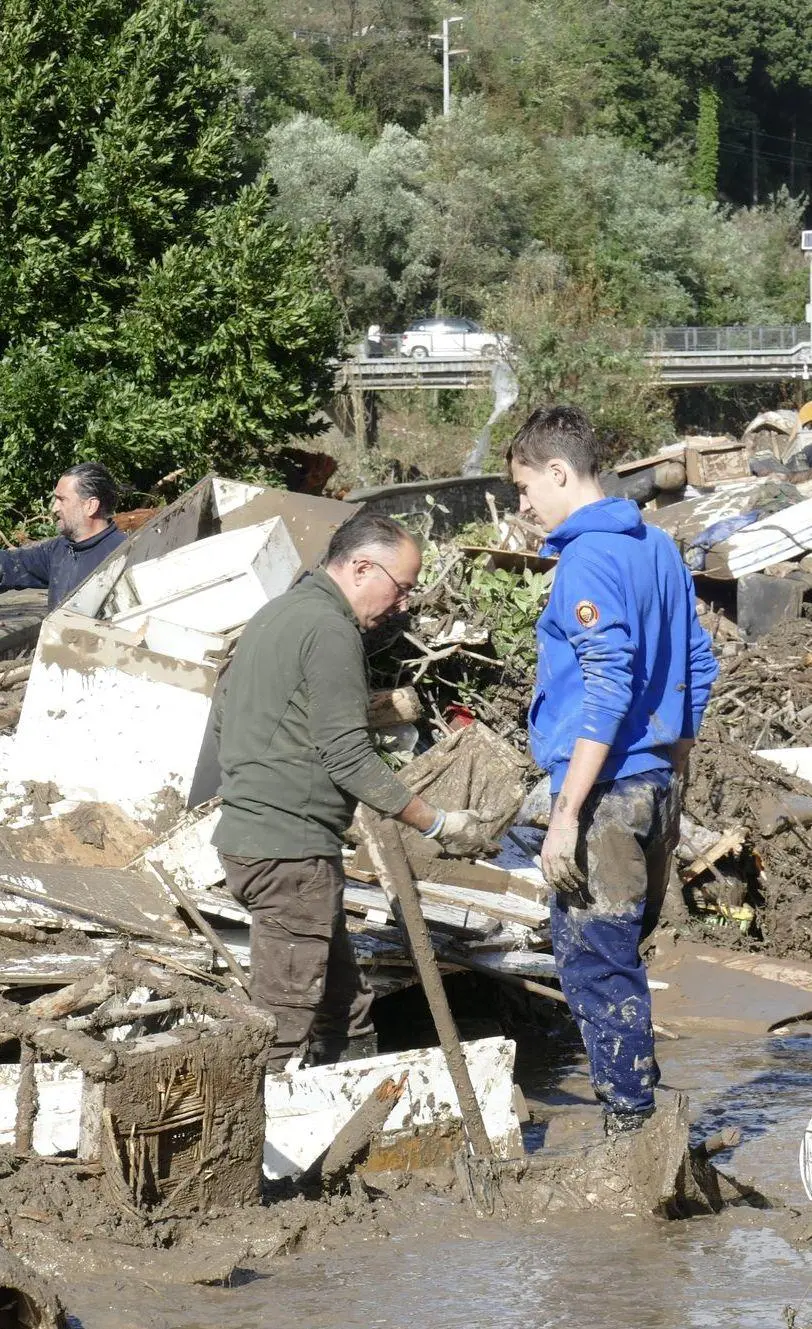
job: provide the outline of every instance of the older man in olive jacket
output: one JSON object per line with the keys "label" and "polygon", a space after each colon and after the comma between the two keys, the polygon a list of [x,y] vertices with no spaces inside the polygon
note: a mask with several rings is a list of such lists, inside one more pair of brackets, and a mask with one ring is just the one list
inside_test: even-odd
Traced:
{"label": "older man in olive jacket", "polygon": [[466,855],[485,852],[488,840],[476,811],[444,812],[415,797],[375,752],[368,730],[368,683],[362,635],[408,601],[420,569],[421,553],[409,533],[389,518],[362,512],[335,532],[324,566],[263,608],[245,628],[231,666],[220,723],[223,812],[214,840],[222,855],[229,889],[251,912],[251,991],[254,1004],[277,1015],[278,1031],[273,1063],[278,1069],[309,1041],[310,1062],[333,1061],[348,1050],[355,1056],[370,1050],[372,992],[361,974],[349,940],[343,908],[342,838],[360,801],[438,840],[448,853]]}

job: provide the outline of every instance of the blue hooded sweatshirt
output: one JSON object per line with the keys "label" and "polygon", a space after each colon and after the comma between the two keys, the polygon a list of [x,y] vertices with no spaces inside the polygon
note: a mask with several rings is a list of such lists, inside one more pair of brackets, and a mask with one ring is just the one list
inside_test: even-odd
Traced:
{"label": "blue hooded sweatshirt", "polygon": [[698,622],[692,580],[670,535],[644,523],[635,503],[616,498],[604,498],[580,508],[550,534],[541,554],[560,556],[550,599],[537,624],[538,662],[536,686],[529,718],[531,750],[538,767],[550,773],[553,794],[561,788],[576,740],[580,737],[608,744],[611,749],[598,780],[602,782],[671,766],[669,748],[681,737],[696,737],[718,668],[707,635]]}

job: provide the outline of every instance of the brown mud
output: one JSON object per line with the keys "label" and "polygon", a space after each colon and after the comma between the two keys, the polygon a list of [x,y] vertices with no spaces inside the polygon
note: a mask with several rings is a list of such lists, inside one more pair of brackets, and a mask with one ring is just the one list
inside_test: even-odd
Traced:
{"label": "brown mud", "polygon": [[2,843],[10,856],[29,862],[74,864],[78,866],[125,867],[152,843],[153,837],[145,827],[133,821],[114,805],[89,803],[81,805],[68,814],[62,816],[36,820],[29,826],[2,830]]}
{"label": "brown mud", "polygon": [[741,898],[754,903],[758,936],[737,936],[734,928],[725,929],[723,944],[762,948],[775,956],[812,957],[812,894],[809,877],[809,848],[803,831],[791,824],[765,838],[758,829],[759,807],[764,797],[797,794],[812,797],[812,785],[761,758],[728,736],[721,720],[709,719],[691,758],[690,780],[684,798],[684,810],[697,823],[721,834],[741,824],[747,831],[745,849],[731,870],[729,865],[719,863],[718,872],[726,877],[722,890],[738,885]]}
{"label": "brown mud", "polygon": [[[374,1177],[330,1199],[273,1198],[235,1212],[221,1209],[198,1222],[165,1224],[148,1237],[112,1223],[93,1177],[80,1183],[69,1167],[29,1163],[0,1180],[0,1241],[25,1257],[42,1279],[51,1279],[80,1329],[221,1329],[349,1329],[378,1325],[402,1329],[426,1323],[437,1329],[540,1329],[544,1326],[671,1329],[724,1325],[779,1329],[787,1305],[798,1311],[796,1325],[809,1329],[809,1211],[797,1168],[798,1146],[812,1108],[812,1042],[799,1036],[757,1040],[688,1037],[657,1048],[666,1082],[689,1091],[696,1139],[735,1121],[743,1130],[742,1144],[719,1166],[771,1195],[778,1208],[762,1210],[734,1205],[719,1213],[676,1222],[638,1215],[619,1204],[617,1212],[497,1212],[489,1219],[475,1216],[450,1168],[425,1175]],[[599,1140],[599,1118],[579,1050],[565,1041],[549,1040],[527,1049],[520,1075],[535,1118],[525,1134],[530,1155],[560,1158]]]}

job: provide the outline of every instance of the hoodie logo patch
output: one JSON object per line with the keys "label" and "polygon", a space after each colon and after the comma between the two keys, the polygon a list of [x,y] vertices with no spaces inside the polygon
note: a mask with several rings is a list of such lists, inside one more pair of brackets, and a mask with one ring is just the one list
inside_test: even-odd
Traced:
{"label": "hoodie logo patch", "polygon": [[597,607],[593,602],[586,600],[582,600],[575,606],[575,615],[580,625],[585,628],[590,628],[596,625],[599,619],[599,612]]}

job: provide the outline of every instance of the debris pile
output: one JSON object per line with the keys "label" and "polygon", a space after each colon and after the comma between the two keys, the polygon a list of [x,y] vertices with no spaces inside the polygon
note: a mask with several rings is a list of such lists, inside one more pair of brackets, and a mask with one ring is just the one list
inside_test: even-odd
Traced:
{"label": "debris pile", "polygon": [[[0,737],[0,803],[5,815],[0,852],[0,1136],[12,1173],[23,1163],[83,1170],[127,1232],[256,1198],[260,1163],[274,1184],[300,1177],[332,1189],[360,1156],[367,1171],[451,1165],[468,1128],[444,1049],[423,1048],[341,1066],[295,1066],[266,1078],[263,1060],[275,1031],[248,1005],[249,914],[229,895],[211,837],[220,814],[212,715],[225,666],[247,618],[321,559],[333,531],[355,511],[351,504],[208,478],[172,505],[154,514],[44,622],[33,658],[0,670],[0,693],[25,684],[16,734]],[[491,523],[427,545],[422,587],[409,619],[387,625],[369,645],[374,683],[370,722],[382,750],[412,789],[447,807],[476,807],[501,843],[500,855],[485,864],[439,858],[436,846],[407,831],[402,842],[429,955],[444,974],[475,973],[523,994],[558,998],[543,880],[536,864],[541,826],[513,824],[535,777],[527,755],[526,715],[535,661],[535,622],[549,594],[555,563],[536,554],[541,532],[491,504]],[[645,517],[670,527],[689,554],[723,668],[688,792],[679,868],[685,906],[743,944],[760,943],[778,954],[812,954],[812,910],[804,903],[812,786],[803,779],[812,714],[812,648],[804,613],[807,500],[799,480],[726,477],[735,448],[678,448],[642,467],[659,491]],[[346,905],[353,944],[378,998],[415,986],[417,953],[359,818],[346,850]],[[511,1077],[516,1045],[501,1036],[467,1042],[465,1060],[492,1165],[523,1152]],[[771,633],[740,630],[744,602],[736,595],[753,569],[770,584],[791,587],[799,609]],[[616,483],[642,489],[637,464],[618,473]]]}
{"label": "debris pile", "polygon": [[[130,1240],[155,1239],[183,1217],[256,1201],[261,1174],[280,1185],[292,1176],[332,1190],[361,1154],[368,1170],[450,1165],[464,1137],[461,1112],[441,1049],[429,1047],[339,1067],[289,1066],[283,1075],[264,1075],[274,1022],[248,1005],[249,915],[228,893],[211,835],[219,815],[212,711],[225,664],[248,616],[320,559],[336,526],[353,515],[353,505],[210,478],[144,522],[44,623],[33,659],[7,668],[27,673],[17,732],[0,741],[0,803],[5,819],[0,845],[0,1214],[18,1201],[24,1169],[53,1167],[42,1193],[89,1225],[101,1206]],[[431,951],[445,973],[473,971],[530,991],[553,972],[542,877],[532,862],[539,832],[510,841],[498,860],[455,873],[407,840]],[[455,721],[438,716],[423,725],[425,693],[408,686],[373,695],[369,720],[414,790],[480,808],[496,835],[510,825],[525,794],[527,760],[512,742],[473,720],[463,706]],[[363,847],[347,845],[347,906],[355,950],[379,997],[416,984],[411,953]],[[513,1157],[523,1148],[511,1079],[516,1045],[500,1035],[466,1042],[464,1053],[490,1152]],[[412,653],[460,647],[467,634],[443,638],[436,590],[405,646]],[[534,586],[526,607],[528,623],[536,614],[540,591]]]}
{"label": "debris pile", "polygon": [[[675,882],[668,908],[673,921],[696,928],[703,937],[729,945],[762,947],[777,955],[812,956],[806,897],[806,806],[797,802],[812,793],[812,403],[799,411],[765,412],[750,424],[743,437],[690,437],[652,456],[623,464],[601,478],[607,493],[636,500],[645,519],[672,534],[694,576],[699,614],[722,665],[693,764]],[[468,719],[476,718],[524,753],[528,744],[525,726],[535,664],[535,623],[549,592],[556,561],[538,556],[545,533],[514,511],[502,485],[483,483],[481,520],[448,538],[427,541],[423,589],[408,625],[393,628],[371,655],[378,685],[412,683],[421,697],[434,741]],[[413,514],[410,520],[431,528],[437,508],[455,504],[459,480],[436,484],[424,520]],[[769,811],[789,794],[795,798],[790,813]],[[384,498],[385,511],[397,512],[396,486]]]}

